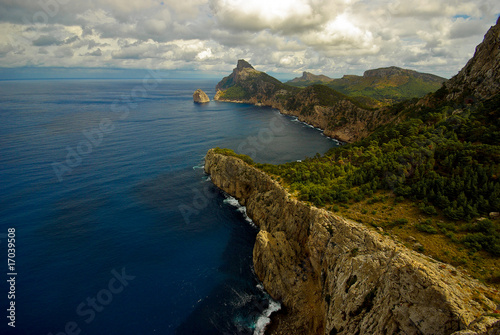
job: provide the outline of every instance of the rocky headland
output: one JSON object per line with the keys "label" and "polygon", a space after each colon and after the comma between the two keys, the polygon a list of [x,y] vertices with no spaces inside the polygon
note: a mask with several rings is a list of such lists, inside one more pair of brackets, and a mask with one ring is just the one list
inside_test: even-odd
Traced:
{"label": "rocky headland", "polygon": [[389,122],[395,119],[395,115],[390,115],[379,110],[373,110],[363,106],[346,96],[323,85],[315,85],[302,89],[284,84],[265,73],[257,70],[245,60],[239,60],[237,66],[230,75],[222,79],[216,87],[216,94],[213,100],[220,101],[247,103],[271,107],[279,110],[282,114],[294,116],[300,120],[323,130],[325,135],[339,140],[343,142],[353,142],[367,136],[378,126]]}

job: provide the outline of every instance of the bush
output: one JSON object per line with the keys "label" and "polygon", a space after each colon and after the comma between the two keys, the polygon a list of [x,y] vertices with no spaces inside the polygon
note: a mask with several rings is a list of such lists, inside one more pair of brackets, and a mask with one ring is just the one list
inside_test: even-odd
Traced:
{"label": "bush", "polygon": [[404,201],[404,197],[403,196],[399,196],[395,198],[395,202],[398,203],[400,203]]}
{"label": "bush", "polygon": [[467,248],[474,250],[472,251],[484,250],[496,256],[500,256],[500,237],[493,235],[486,235],[483,233],[470,233],[460,240]]}
{"label": "bush", "polygon": [[432,226],[425,224],[416,224],[415,227],[418,230],[422,232],[428,233],[430,234],[434,234],[438,233],[437,229],[436,229]]}
{"label": "bush", "polygon": [[426,206],[421,210],[425,213],[429,215],[437,215],[437,211],[433,205],[428,205],[430,206]]}
{"label": "bush", "polygon": [[240,159],[250,165],[254,165],[255,164],[251,158],[249,156],[241,154],[236,154],[233,150],[225,148],[222,148],[216,147],[214,151],[218,154],[235,157]]}
{"label": "bush", "polygon": [[395,225],[406,225],[408,223],[408,219],[402,218],[396,220],[392,223]]}

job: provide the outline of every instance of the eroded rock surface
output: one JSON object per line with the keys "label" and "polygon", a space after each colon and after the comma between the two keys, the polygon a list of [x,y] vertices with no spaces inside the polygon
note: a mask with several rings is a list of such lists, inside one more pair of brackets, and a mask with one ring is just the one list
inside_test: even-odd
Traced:
{"label": "eroded rock surface", "polygon": [[193,95],[193,99],[195,103],[205,103],[210,102],[210,100],[206,93],[202,90],[201,89],[197,89],[194,93]]}

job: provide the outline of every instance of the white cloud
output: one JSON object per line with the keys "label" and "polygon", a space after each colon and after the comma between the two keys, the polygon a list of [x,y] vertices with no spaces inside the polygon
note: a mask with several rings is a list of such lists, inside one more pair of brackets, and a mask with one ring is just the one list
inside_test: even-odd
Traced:
{"label": "white cloud", "polygon": [[249,60],[259,69],[278,72],[310,71],[335,76],[351,73],[361,74],[365,69],[394,65],[450,76],[456,73],[472,55],[475,47],[500,13],[500,4],[492,0],[425,0],[417,2],[398,0],[146,0],[96,0],[78,1],[56,0],[0,0],[0,67],[30,66],[151,67],[194,69],[229,72],[240,57]]}

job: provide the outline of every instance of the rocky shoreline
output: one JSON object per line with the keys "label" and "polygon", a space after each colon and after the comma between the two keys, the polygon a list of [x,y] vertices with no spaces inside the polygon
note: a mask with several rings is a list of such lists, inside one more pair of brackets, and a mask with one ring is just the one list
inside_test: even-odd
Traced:
{"label": "rocky shoreline", "polygon": [[[273,101],[264,100],[259,103],[256,99],[242,100],[222,99],[216,95],[213,100],[220,102],[226,102],[244,104],[249,104],[257,106],[261,106],[270,107],[278,110],[281,114],[295,117],[300,121],[322,130],[324,135],[328,137],[344,143],[350,143],[355,141],[368,135],[365,124],[356,124],[333,130],[328,128],[329,121],[327,116],[330,112],[328,107],[315,106],[314,111],[312,115],[305,116],[296,111],[287,110],[280,104]],[[351,105],[350,103],[345,103],[349,106],[336,106],[340,109],[346,107],[342,114],[349,114]],[[370,118],[377,118],[379,113],[380,112],[366,111]]]}
{"label": "rocky shoreline", "polygon": [[500,321],[489,316],[497,307],[498,293],[465,275],[451,266],[434,260],[410,250],[387,237],[358,223],[347,220],[327,211],[296,200],[277,182],[263,172],[235,157],[218,154],[213,149],[207,152],[205,163],[205,172],[211,175],[212,183],[238,199],[241,204],[247,206],[247,213],[260,228],[253,251],[254,270],[267,291],[274,299],[282,301],[286,311],[275,315],[267,334],[462,334],[493,334],[500,331]]}

